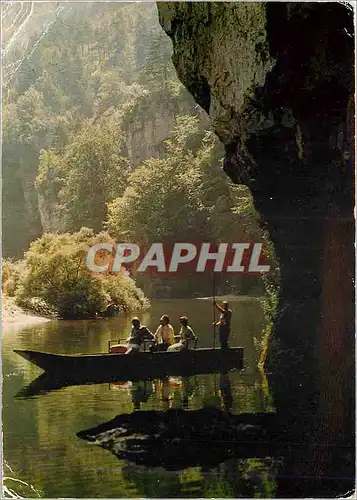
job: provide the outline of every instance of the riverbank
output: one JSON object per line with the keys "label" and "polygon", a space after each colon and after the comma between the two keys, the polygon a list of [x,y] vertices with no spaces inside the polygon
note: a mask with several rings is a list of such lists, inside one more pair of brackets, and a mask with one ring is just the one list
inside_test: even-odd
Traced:
{"label": "riverbank", "polygon": [[22,328],[47,322],[52,320],[47,318],[35,315],[26,311],[19,307],[6,297],[2,296],[2,326],[4,330],[10,330]]}

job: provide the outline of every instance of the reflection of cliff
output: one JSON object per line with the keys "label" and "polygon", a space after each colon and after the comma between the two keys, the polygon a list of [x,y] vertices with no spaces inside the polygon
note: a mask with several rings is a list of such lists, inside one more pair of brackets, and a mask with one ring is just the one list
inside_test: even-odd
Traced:
{"label": "reflection of cliff", "polygon": [[[309,490],[312,497],[319,497],[319,492],[328,497],[333,497],[345,488],[352,488],[355,480],[346,474],[333,478],[322,471],[316,472],[316,445],[288,440],[286,436],[290,428],[279,426],[279,419],[276,414],[245,414],[235,415],[212,408],[196,410],[143,411],[119,415],[113,419],[98,426],[78,433],[79,437],[100,446],[115,455],[119,460],[124,458],[130,462],[148,467],[159,467],[170,471],[198,467],[207,472],[213,467],[223,472],[220,485],[224,488],[224,496],[235,496],[228,493],[239,492],[239,496],[251,496],[252,490],[258,494],[262,491],[273,493],[275,488],[269,476],[276,475],[278,488],[276,494],[283,491],[289,497],[300,497],[303,491]],[[308,475],[302,476],[298,472],[302,462],[311,469]],[[335,449],[327,444],[321,451],[331,455]],[[342,469],[347,466],[347,471],[351,466],[351,455],[347,462],[343,456]],[[234,481],[238,464],[242,481]],[[274,468],[270,471],[265,468],[264,462]],[[345,451],[351,454],[352,446]]]}
{"label": "reflection of cliff", "polygon": [[212,467],[231,457],[258,457],[276,455],[278,448],[274,449],[273,443],[277,441],[275,433],[279,431],[274,425],[275,415],[271,413],[259,414],[245,414],[235,415],[213,408],[187,411],[179,409],[172,409],[165,411],[139,411],[129,414],[121,414],[109,421],[87,430],[78,433],[78,437],[89,441],[109,450],[120,459],[124,458],[135,463],[155,467],[159,466],[169,470],[177,470],[191,466],[199,465]]}

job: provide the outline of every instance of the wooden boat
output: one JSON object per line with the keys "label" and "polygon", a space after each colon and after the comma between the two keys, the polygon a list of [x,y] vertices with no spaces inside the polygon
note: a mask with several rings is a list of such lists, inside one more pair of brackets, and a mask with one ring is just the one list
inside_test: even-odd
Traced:
{"label": "wooden boat", "polygon": [[57,380],[67,384],[71,382],[91,383],[100,381],[121,380],[138,380],[163,377],[167,375],[188,376],[205,373],[226,372],[234,368],[243,369],[243,347],[237,347],[224,350],[220,349],[202,348],[178,352],[161,352],[153,353],[147,352],[131,354],[121,354],[114,353],[69,355],[57,354],[28,350],[15,349],[14,352],[36,365]]}

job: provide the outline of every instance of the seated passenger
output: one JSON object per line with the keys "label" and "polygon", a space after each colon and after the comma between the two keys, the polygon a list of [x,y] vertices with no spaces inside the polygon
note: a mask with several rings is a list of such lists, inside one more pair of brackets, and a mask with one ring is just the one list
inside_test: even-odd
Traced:
{"label": "seated passenger", "polygon": [[175,336],[173,327],[170,323],[170,319],[168,315],[163,315],[160,319],[160,324],[155,333],[156,346],[156,350],[161,351],[166,351],[170,345],[174,344],[174,338]]}
{"label": "seated passenger", "polygon": [[169,352],[177,351],[181,351],[189,348],[190,342],[193,341],[197,341],[197,337],[194,332],[192,328],[188,324],[188,319],[185,315],[179,318],[181,323],[180,336],[180,340],[178,343],[171,345],[168,349]]}
{"label": "seated passenger", "polygon": [[147,327],[141,324],[139,318],[135,317],[132,320],[132,327],[129,338],[127,339],[128,345],[128,349],[126,354],[137,352],[143,348],[145,341],[150,341],[154,342],[155,338],[154,336]]}

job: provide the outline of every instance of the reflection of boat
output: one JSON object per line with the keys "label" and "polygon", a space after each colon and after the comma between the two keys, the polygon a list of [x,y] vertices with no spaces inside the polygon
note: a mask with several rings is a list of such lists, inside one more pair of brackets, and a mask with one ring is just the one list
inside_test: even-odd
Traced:
{"label": "reflection of boat", "polygon": [[232,409],[233,403],[233,398],[232,394],[230,381],[227,373],[221,373],[220,376],[219,387],[220,385],[220,391],[224,407],[226,411],[230,411]]}
{"label": "reflection of boat", "polygon": [[59,381],[60,380],[69,385],[73,383],[87,383],[99,381],[122,380],[139,380],[145,378],[161,377],[166,375],[179,376],[188,376],[193,374],[219,372],[235,368],[243,369],[243,348],[238,347],[225,350],[217,349],[199,349],[177,352],[161,352],[153,353],[147,352],[131,354],[100,354],[68,355],[54,354],[28,350],[13,350],[18,354],[31,362]]}
{"label": "reflection of boat", "polygon": [[173,388],[180,387],[182,386],[182,378],[180,377],[169,377],[168,381],[168,385]]}
{"label": "reflection of boat", "polygon": [[118,382],[110,382],[109,385],[109,389],[112,390],[126,391],[126,392],[130,393],[130,389],[132,385],[132,382],[130,381],[122,381]]}
{"label": "reflection of boat", "polygon": [[147,402],[149,398],[154,392],[153,387],[153,382],[146,380],[142,381],[134,382],[131,387],[131,392],[132,400],[135,410],[140,409],[141,404]]}

